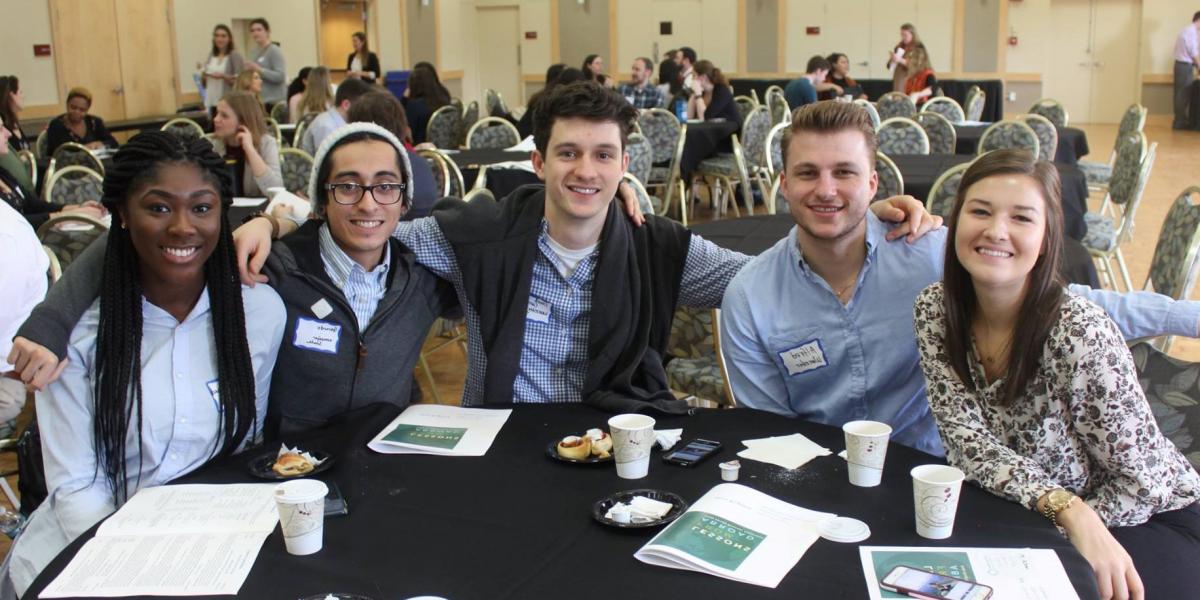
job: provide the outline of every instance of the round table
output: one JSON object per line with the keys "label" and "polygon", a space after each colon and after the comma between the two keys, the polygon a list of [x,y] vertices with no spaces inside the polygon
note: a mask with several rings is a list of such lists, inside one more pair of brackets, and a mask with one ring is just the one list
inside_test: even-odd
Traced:
{"label": "round table", "polygon": [[[714,458],[692,469],[666,465],[655,452],[646,479],[619,480],[612,465],[576,466],[548,458],[547,445],[563,436],[604,426],[609,415],[582,404],[549,406],[517,406],[486,455],[478,458],[376,454],[364,445],[399,412],[391,405],[373,405],[348,414],[324,429],[284,441],[334,453],[337,463],[317,478],[337,484],[348,501],[349,516],[326,519],[324,550],[307,557],[287,555],[278,528],[268,537],[238,596],[246,598],[295,598],[330,592],[364,593],[381,600],[431,594],[453,599],[590,598],[868,598],[857,545],[818,540],[774,590],[695,573],[638,563],[632,556],[655,532],[611,529],[591,520],[591,504],[613,492],[652,487],[681,494],[690,504],[720,482],[717,462],[731,459],[742,447],[741,440],[799,432],[836,452],[844,448],[843,434],[837,429],[754,410],[698,410],[694,416],[659,417],[658,428],[684,428],[684,440],[699,437],[721,441],[725,448]],[[836,455],[819,458],[794,471],[743,459],[739,483],[806,508],[855,517],[868,523],[873,533],[865,545],[1053,548],[1082,598],[1098,597],[1089,565],[1045,518],[968,484],[963,487],[954,535],[943,541],[924,540],[915,534],[910,468],[938,460],[900,445],[890,446],[880,487],[856,488],[847,483],[846,463]],[[236,456],[182,479],[178,483],[225,483],[253,481]],[[65,566],[94,528],[62,553],[33,584],[26,597],[34,598]]]}
{"label": "round table", "polygon": [[[1087,155],[1090,151],[1086,134],[1083,130],[1072,127],[1056,127],[1058,134],[1058,142],[1054,159],[1056,163],[1076,165],[1079,158]],[[957,138],[955,152],[959,154],[975,155],[977,151],[978,144],[984,132],[992,123],[977,124],[954,124]]]}
{"label": "round table", "polygon": [[[473,188],[481,168],[503,162],[530,161],[530,152],[489,149],[478,149],[474,150],[463,150],[447,154],[458,167],[462,174],[466,191]],[[515,189],[523,185],[541,183],[536,174],[523,169],[488,169],[486,188],[492,192],[497,200],[504,198]]]}

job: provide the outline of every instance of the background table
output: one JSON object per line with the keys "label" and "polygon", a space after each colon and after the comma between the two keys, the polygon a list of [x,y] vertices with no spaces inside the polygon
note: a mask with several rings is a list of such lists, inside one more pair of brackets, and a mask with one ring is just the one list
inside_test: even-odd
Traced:
{"label": "background table", "polygon": [[[1083,130],[1072,127],[1056,127],[1058,134],[1058,142],[1054,162],[1075,165],[1079,158],[1087,155],[1090,151],[1086,134]],[[984,132],[992,123],[975,125],[966,125],[958,124],[954,125],[957,137],[955,153],[973,155],[977,153],[978,143]]]}
{"label": "background table", "polygon": [[[984,110],[979,120],[992,122],[1003,120],[1003,108],[1001,100],[1003,95],[1003,81],[995,79],[975,80],[956,80],[939,78],[938,83],[945,95],[952,98],[965,107],[966,94],[972,85],[978,85],[986,94]],[[765,91],[769,86],[774,85],[784,88],[793,78],[781,79],[732,79],[730,83],[736,95],[749,95],[752,89],[756,92],[761,103],[765,101]],[[891,79],[861,79],[855,78],[871,101],[877,101],[883,94],[892,91],[893,83]]]}
{"label": "background table", "polygon": [[[477,149],[475,150],[463,150],[447,154],[455,163],[462,173],[465,187],[468,191],[473,188],[481,168],[498,163],[530,160],[530,152],[489,149]],[[535,173],[520,169],[489,169],[487,173],[487,187],[499,201],[520,186],[532,183],[541,183]]]}
{"label": "background table", "polygon": [[[591,520],[591,503],[617,491],[651,487],[678,493],[691,503],[720,482],[717,462],[732,458],[744,439],[799,432],[837,452],[844,447],[843,434],[837,429],[747,409],[697,412],[693,417],[658,418],[659,428],[684,428],[684,439],[703,437],[723,442],[725,449],[712,460],[690,469],[664,465],[655,452],[647,479],[619,480],[612,466],[574,466],[547,458],[546,447],[562,436],[604,426],[609,415],[579,404],[550,406],[518,406],[485,457],[454,457],[379,455],[364,446],[399,410],[386,404],[365,407],[330,427],[288,442],[335,453],[337,464],[317,478],[337,484],[348,501],[350,515],[326,520],[324,550],[308,557],[287,556],[278,529],[268,537],[238,597],[249,598],[293,598],[334,591],[368,594],[380,600],[431,594],[456,600],[570,597],[574,599],[655,598],[868,598],[857,545],[818,540],[775,590],[696,573],[642,564],[632,556],[655,532],[611,529]],[[845,461],[835,456],[819,458],[796,471],[744,460],[739,483],[804,507],[863,519],[874,531],[866,545],[1026,547],[1055,549],[1082,598],[1097,597],[1089,565],[1040,514],[964,484],[954,536],[942,541],[924,540],[914,530],[910,468],[937,459],[897,444],[889,450],[881,487],[863,489],[848,485]],[[253,481],[237,460],[209,467],[179,482],[229,483]],[[32,599],[64,567],[83,542],[81,538],[56,559],[25,596]]]}

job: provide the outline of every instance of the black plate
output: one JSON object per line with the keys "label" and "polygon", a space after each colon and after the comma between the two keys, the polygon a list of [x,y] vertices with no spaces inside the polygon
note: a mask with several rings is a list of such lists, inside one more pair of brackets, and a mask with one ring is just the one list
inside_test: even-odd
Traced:
{"label": "black plate", "polygon": [[611,463],[614,461],[612,450],[607,458],[600,458],[593,455],[586,459],[574,459],[561,456],[557,451],[557,446],[561,439],[549,443],[546,449],[547,455],[552,458],[563,462],[583,465],[606,464]]}
{"label": "black plate", "polygon": [[[593,504],[592,517],[601,524],[624,529],[641,529],[662,526],[675,520],[687,510],[689,505],[683,498],[674,493],[651,489],[639,489],[616,493],[600,500]],[[658,520],[638,523],[619,523],[604,516],[611,507],[620,502],[627,502],[634,496],[643,496],[654,500],[671,503],[673,507],[668,513]]]}
{"label": "black plate", "polygon": [[[306,451],[316,459],[324,461],[314,467],[312,471],[297,476],[282,476],[272,470],[273,465],[278,456],[278,450],[274,450],[257,455],[249,460],[246,465],[250,474],[259,478],[278,481],[305,478],[328,470],[334,462],[334,457],[328,453],[322,451],[301,449]],[[346,598],[355,598],[353,595]]]}

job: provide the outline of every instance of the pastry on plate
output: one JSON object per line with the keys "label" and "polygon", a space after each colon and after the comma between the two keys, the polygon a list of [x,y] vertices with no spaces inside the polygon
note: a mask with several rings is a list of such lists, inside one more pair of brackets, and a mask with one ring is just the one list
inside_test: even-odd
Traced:
{"label": "pastry on plate", "polygon": [[312,463],[298,453],[284,453],[279,456],[272,466],[272,470],[279,475],[286,477],[291,477],[305,474],[312,471],[314,467]]}
{"label": "pastry on plate", "polygon": [[557,444],[557,451],[560,456],[575,460],[583,460],[588,458],[591,453],[591,438],[586,436],[582,437],[578,436],[567,436]]}
{"label": "pastry on plate", "polygon": [[608,458],[612,450],[613,444],[611,436],[600,429],[588,429],[587,436],[591,441],[591,454],[600,458]]}

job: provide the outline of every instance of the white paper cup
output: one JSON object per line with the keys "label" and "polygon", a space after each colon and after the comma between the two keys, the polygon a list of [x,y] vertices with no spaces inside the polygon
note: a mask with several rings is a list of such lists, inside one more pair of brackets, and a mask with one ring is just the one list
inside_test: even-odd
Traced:
{"label": "white paper cup", "polygon": [[720,463],[719,468],[720,466],[721,477],[723,481],[735,481],[739,478],[740,465],[739,461],[734,460]]}
{"label": "white paper cup", "polygon": [[892,428],[885,423],[861,420],[848,422],[843,427],[847,452],[848,473],[850,484],[862,487],[873,487],[879,485],[885,460],[888,443]]}
{"label": "white paper cup", "polygon": [[943,539],[951,537],[961,488],[965,475],[960,469],[943,465],[922,465],[912,469],[916,531],[920,536],[930,539]]}
{"label": "white paper cup", "polygon": [[289,554],[298,555],[309,555],[321,550],[323,543],[324,502],[328,491],[327,485],[318,480],[302,479],[282,483],[275,488],[275,497],[286,548]]}
{"label": "white paper cup", "polygon": [[637,479],[647,476],[651,450],[655,440],[654,430],[655,420],[648,416],[637,414],[620,414],[609,419],[608,423],[614,446],[614,457],[618,476],[627,479]]}

